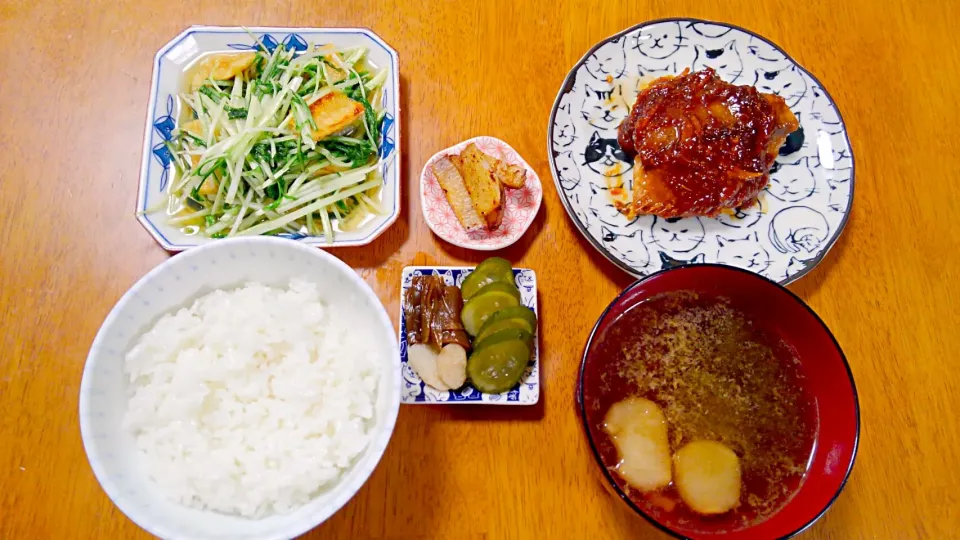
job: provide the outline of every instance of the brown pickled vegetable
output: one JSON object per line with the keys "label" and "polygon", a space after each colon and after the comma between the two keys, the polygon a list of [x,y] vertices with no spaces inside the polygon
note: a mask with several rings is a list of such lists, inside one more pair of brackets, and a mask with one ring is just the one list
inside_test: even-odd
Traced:
{"label": "brown pickled vegetable", "polygon": [[414,277],[412,284],[406,291],[403,304],[403,309],[406,339],[409,345],[422,343],[419,338],[420,334],[420,325],[422,308],[421,301],[422,297],[423,281],[418,277]]}
{"label": "brown pickled vegetable", "polygon": [[434,305],[436,313],[433,319],[433,328],[432,333],[435,343],[441,347],[451,343],[459,345],[465,350],[469,350],[471,346],[469,337],[464,328],[460,316],[463,306],[463,302],[460,289],[455,286],[444,286],[442,295]]}
{"label": "brown pickled vegetable", "polygon": [[463,303],[459,287],[447,286],[440,276],[415,276],[405,294],[404,303],[404,318],[407,341],[410,345],[431,343],[440,348],[449,343],[454,343],[466,349],[470,349],[470,342],[460,318]]}

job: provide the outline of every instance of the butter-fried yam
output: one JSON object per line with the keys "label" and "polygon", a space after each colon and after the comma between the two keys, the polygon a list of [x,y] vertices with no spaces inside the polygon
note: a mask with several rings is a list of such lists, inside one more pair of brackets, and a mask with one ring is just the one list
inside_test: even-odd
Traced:
{"label": "butter-fried yam", "polygon": [[450,159],[444,157],[435,162],[432,167],[434,174],[457,218],[466,231],[478,230],[485,227],[485,223],[473,205],[463,177]]}
{"label": "butter-fried yam", "polygon": [[451,156],[451,160],[457,168],[463,178],[474,207],[486,224],[487,228],[491,230],[497,228],[502,220],[504,195],[502,186],[495,176],[491,163],[475,145],[471,144],[458,156]]}
{"label": "butter-fried yam", "polygon": [[507,187],[517,189],[522,188],[525,182],[526,172],[522,167],[509,164],[479,150],[475,145],[471,144],[468,148],[471,152],[477,152],[488,164],[494,175],[498,181]]}
{"label": "butter-fried yam", "polygon": [[503,161],[498,160],[498,167],[494,170],[499,181],[507,187],[515,189],[520,189],[524,187],[526,178],[526,171],[522,166],[509,164]]}

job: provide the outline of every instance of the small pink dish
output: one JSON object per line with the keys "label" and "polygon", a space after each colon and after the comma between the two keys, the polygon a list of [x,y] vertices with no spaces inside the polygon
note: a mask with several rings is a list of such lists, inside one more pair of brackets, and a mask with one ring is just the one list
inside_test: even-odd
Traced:
{"label": "small pink dish", "polygon": [[[515,150],[502,140],[487,136],[478,136],[438,152],[427,161],[421,173],[420,183],[421,208],[424,219],[431,230],[442,239],[457,246],[469,249],[485,251],[497,250],[510,246],[524,234],[533,221],[542,203],[543,191],[540,179],[536,172]],[[459,154],[471,143],[475,143],[480,150],[507,163],[524,167],[528,173],[523,189],[507,189],[502,223],[497,229],[468,232],[461,225],[433,173],[432,166],[442,157]]]}

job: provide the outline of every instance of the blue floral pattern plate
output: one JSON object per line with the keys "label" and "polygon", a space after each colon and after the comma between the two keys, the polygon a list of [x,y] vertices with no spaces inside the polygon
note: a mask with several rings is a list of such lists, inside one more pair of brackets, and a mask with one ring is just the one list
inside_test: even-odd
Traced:
{"label": "blue floral pattern plate", "polygon": [[[464,280],[474,269],[473,267],[444,267],[407,267],[403,269],[401,285],[400,327],[399,336],[402,376],[401,402],[408,404],[472,404],[495,405],[532,405],[538,402],[540,393],[539,370],[539,328],[534,340],[534,348],[531,360],[518,385],[507,392],[500,394],[489,394],[480,392],[468,384],[459,390],[439,391],[425,384],[407,363],[407,345],[403,312],[405,292],[411,285],[414,276],[425,275],[440,275],[448,285],[461,286]],[[528,269],[513,269],[516,285],[520,291],[522,304],[530,308],[539,316],[537,301],[537,285],[535,271]]]}
{"label": "blue floral pattern plate", "polygon": [[[757,34],[731,25],[692,19],[671,19],[643,23],[598,43],[573,67],[556,98],[548,127],[548,157],[558,192],[571,219],[593,246],[620,268],[638,277],[681,264],[711,262],[741,267],[785,284],[802,276],[822,260],[843,229],[852,207],[854,181],[854,160],[845,127],[835,103],[816,78],[790,58],[782,49]],[[771,171],[770,181],[753,206],[721,214],[718,218],[663,219],[648,215],[629,220],[614,208],[613,197],[630,199],[633,161],[618,148],[616,131],[643,85],[658,77],[711,66],[723,79],[734,84],[755,86],[762,92],[780,94],[798,118],[802,129],[788,139]]]}
{"label": "blue floral pattern plate", "polygon": [[148,123],[144,137],[139,190],[136,204],[137,218],[147,231],[168,251],[180,251],[216,240],[185,232],[166,223],[167,216],[164,211],[148,213],[166,200],[163,191],[173,174],[172,157],[164,143],[172,137],[180,111],[177,95],[181,90],[183,73],[198,57],[211,52],[243,51],[257,49],[255,38],[271,51],[279,45],[305,52],[311,42],[316,46],[330,43],[340,47],[363,46],[368,47],[368,60],[375,66],[389,68],[389,74],[384,87],[382,106],[387,112],[379,129],[383,135],[379,151],[382,161],[380,172],[383,178],[382,201],[386,212],[353,232],[337,232],[331,245],[322,237],[294,234],[281,235],[307,244],[328,247],[367,245],[395,222],[400,212],[400,189],[399,156],[400,151],[399,100],[399,70],[397,53],[379,37],[368,29],[351,28],[214,27],[210,26],[193,26],[174,38],[159,50],[155,57],[148,111]]}

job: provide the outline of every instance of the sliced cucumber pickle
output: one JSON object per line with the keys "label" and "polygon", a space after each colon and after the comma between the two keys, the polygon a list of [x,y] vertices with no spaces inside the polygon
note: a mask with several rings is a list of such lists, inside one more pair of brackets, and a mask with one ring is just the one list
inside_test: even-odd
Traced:
{"label": "sliced cucumber pickle", "polygon": [[492,344],[482,349],[476,350],[470,355],[467,364],[467,370],[468,376],[473,386],[482,392],[493,394],[505,392],[511,389],[519,382],[530,359],[530,351],[522,341],[514,339]]}
{"label": "sliced cucumber pickle", "polygon": [[508,328],[517,328],[525,330],[533,334],[536,330],[537,321],[536,314],[530,309],[525,306],[518,306],[503,309],[497,312],[485,321],[478,334],[476,340],[480,341],[494,332]]}
{"label": "sliced cucumber pickle", "polygon": [[502,283],[493,283],[486,286],[483,291],[466,302],[461,313],[461,317],[465,330],[472,336],[476,336],[485,321],[498,311],[506,308],[520,306],[520,295],[516,287]]}
{"label": "sliced cucumber pickle", "polygon": [[516,328],[507,328],[492,333],[482,340],[478,338],[474,342],[474,349],[479,350],[498,343],[514,340],[522,342],[532,353],[533,347],[533,335],[525,330]]}
{"label": "sliced cucumber pickle", "polygon": [[466,302],[489,284],[499,282],[514,285],[515,281],[512,266],[509,262],[504,259],[497,257],[492,257],[481,262],[472,273],[467,276],[461,286],[462,297]]}

